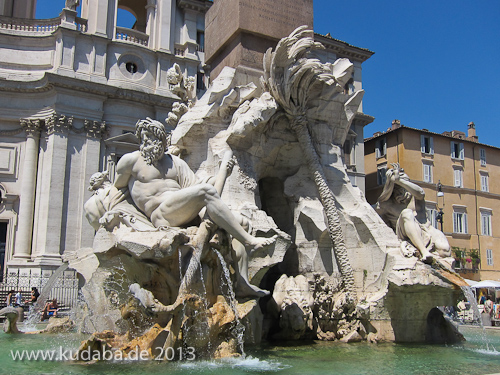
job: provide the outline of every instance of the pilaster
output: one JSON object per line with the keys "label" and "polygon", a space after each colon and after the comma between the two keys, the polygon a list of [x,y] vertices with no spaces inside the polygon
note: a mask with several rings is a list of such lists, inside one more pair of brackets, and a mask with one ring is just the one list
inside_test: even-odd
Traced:
{"label": "pilaster", "polygon": [[[93,194],[87,190],[88,183],[92,174],[100,170],[100,162],[101,158],[100,154],[102,137],[107,133],[107,130],[105,122],[103,122],[84,120],[84,128],[86,132],[85,153],[85,162],[84,179],[85,183],[83,191],[83,202],[86,202],[90,197]],[[94,230],[88,223],[84,215],[82,205],[82,222],[80,230],[80,247],[91,247],[93,243],[93,239],[95,234]]]}
{"label": "pilaster", "polygon": [[42,125],[40,120],[25,119],[21,119],[20,122],[26,133],[26,141],[24,153],[22,173],[21,197],[19,209],[19,224],[16,239],[17,237],[13,258],[17,260],[29,259],[32,251],[32,244],[34,209],[38,157],[39,153],[39,144],[41,128]]}
{"label": "pilaster", "polygon": [[47,147],[44,157],[43,170],[40,193],[40,195],[36,198],[40,200],[37,226],[38,237],[35,250],[33,253],[34,263],[44,265],[56,265],[61,263],[60,254],[63,210],[67,163],[68,132],[72,125],[73,118],[55,114],[46,121],[47,133]]}
{"label": "pilaster", "polygon": [[146,7],[147,17],[147,24],[146,33],[149,37],[148,42],[148,47],[150,48],[154,48],[155,44],[155,29],[156,11],[157,9],[156,4],[156,0],[148,0],[147,3]]}
{"label": "pilaster", "polygon": [[174,2],[171,0],[158,0],[157,11],[156,23],[155,28],[155,32],[156,36],[154,49],[169,53],[173,51],[173,31],[175,24],[175,16]]}
{"label": "pilaster", "polygon": [[116,18],[116,0],[89,0],[82,3],[82,17],[88,19],[88,33],[105,37],[109,39],[113,39],[115,34]]}

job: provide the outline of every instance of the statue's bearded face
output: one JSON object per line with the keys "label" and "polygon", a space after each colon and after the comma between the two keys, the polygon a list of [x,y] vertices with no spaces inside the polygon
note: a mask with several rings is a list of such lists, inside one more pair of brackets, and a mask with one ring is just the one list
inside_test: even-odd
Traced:
{"label": "statue's bearded face", "polygon": [[160,139],[156,137],[153,133],[147,130],[143,130],[141,134],[141,141],[140,150],[141,154],[149,165],[155,165],[157,161],[161,159],[165,152],[165,146]]}

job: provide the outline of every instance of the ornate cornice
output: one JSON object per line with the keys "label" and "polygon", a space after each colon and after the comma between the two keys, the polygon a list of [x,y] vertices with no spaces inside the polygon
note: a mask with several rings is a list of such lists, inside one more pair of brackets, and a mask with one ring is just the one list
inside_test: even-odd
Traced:
{"label": "ornate cornice", "polygon": [[196,11],[203,13],[206,13],[208,10],[213,4],[211,1],[205,0],[178,0],[177,4],[179,8],[184,9],[188,9]]}
{"label": "ornate cornice", "polygon": [[363,62],[370,58],[374,53],[374,52],[364,48],[354,46],[346,42],[333,38],[329,34],[323,35],[316,33],[314,35],[314,39],[324,45],[325,49],[333,52],[338,55]]}

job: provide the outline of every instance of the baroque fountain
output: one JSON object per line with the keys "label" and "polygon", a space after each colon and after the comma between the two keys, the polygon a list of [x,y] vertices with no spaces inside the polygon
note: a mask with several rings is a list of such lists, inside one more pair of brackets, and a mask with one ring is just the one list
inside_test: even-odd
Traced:
{"label": "baroque fountain", "polygon": [[266,340],[315,340],[351,342],[426,342],[453,343],[463,339],[435,307],[455,304],[461,293],[462,279],[451,271],[448,242],[441,232],[430,228],[425,217],[423,189],[412,183],[398,164],[388,171],[386,187],[374,208],[367,203],[360,189],[350,183],[340,150],[365,92],[345,90],[354,68],[347,58],[324,64],[312,57],[314,50],[323,47],[311,38],[311,31],[301,26],[265,54],[261,88],[254,84],[240,85],[235,69],[225,67],[203,97],[194,103],[190,98],[190,82],[173,69],[170,79],[186,102],[176,103],[165,124],[151,119],[140,120],[135,127],[141,150],[122,156],[113,179],[106,171],[94,173],[89,185],[94,194],[84,205],[87,218],[96,231],[93,247],[66,254],[66,262],[81,274],[86,308],[79,325],[83,332],[93,334],[80,345],[77,360],[86,349],[98,353],[108,350],[126,357],[139,348],[150,359],[222,358],[244,355],[244,344],[259,344]]}

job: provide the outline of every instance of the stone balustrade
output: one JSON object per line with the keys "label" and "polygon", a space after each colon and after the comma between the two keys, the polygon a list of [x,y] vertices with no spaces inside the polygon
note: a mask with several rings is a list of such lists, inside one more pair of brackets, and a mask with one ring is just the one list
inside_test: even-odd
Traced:
{"label": "stone balustrade", "polygon": [[0,17],[0,29],[12,30],[17,31],[24,31],[28,32],[41,33],[53,32],[61,23],[61,19],[59,17],[55,18],[39,20],[40,19],[25,19],[6,17]]}
{"label": "stone balustrade", "polygon": [[116,40],[120,40],[127,41],[145,46],[149,45],[148,44],[149,36],[145,33],[130,29],[121,27],[116,27]]}
{"label": "stone balustrade", "polygon": [[87,19],[76,17],[75,22],[78,31],[83,32],[87,32],[87,27],[88,29],[87,23]]}
{"label": "stone balustrade", "polygon": [[183,49],[178,48],[174,48],[174,54],[177,56],[184,56],[185,54],[185,50]]}

